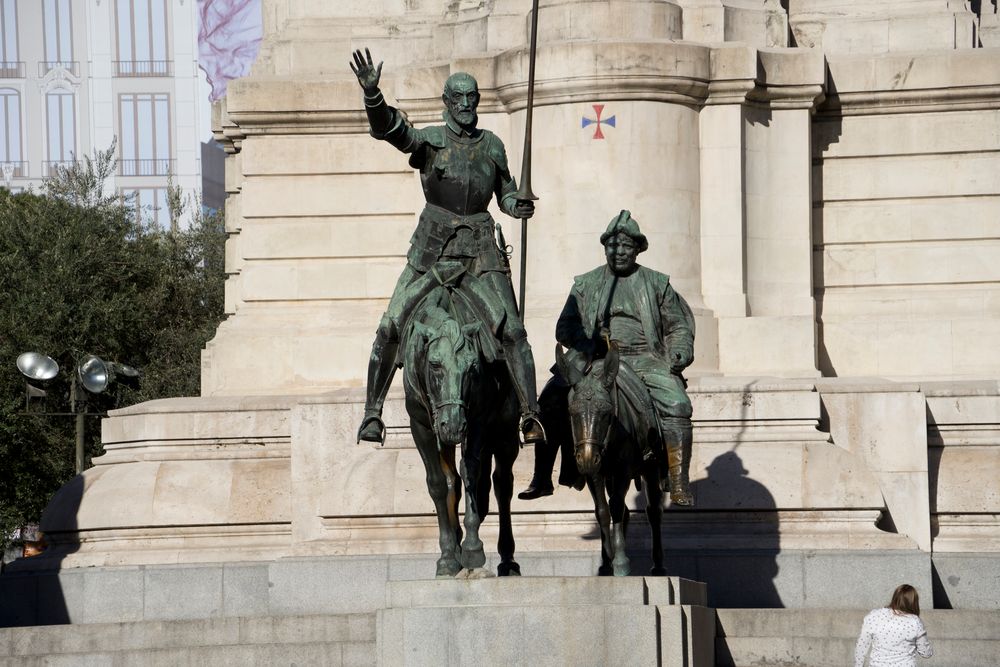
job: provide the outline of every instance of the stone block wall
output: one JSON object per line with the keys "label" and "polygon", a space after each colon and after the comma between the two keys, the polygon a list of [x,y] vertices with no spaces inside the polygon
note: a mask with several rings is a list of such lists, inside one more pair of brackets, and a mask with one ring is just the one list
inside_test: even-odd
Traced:
{"label": "stone block wall", "polygon": [[1000,119],[995,97],[1000,78],[994,50],[978,49],[946,53],[886,56],[874,61],[867,57],[830,56],[827,101],[819,108],[813,126],[813,220],[816,303],[820,332],[820,367],[825,376],[873,375],[910,378],[995,377],[1000,373],[1000,351],[986,342],[1000,337],[1000,187]]}

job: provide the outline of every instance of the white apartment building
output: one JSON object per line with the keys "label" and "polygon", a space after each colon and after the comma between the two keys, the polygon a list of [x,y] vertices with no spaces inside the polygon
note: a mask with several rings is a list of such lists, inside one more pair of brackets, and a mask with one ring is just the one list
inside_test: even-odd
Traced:
{"label": "white apartment building", "polygon": [[199,99],[197,0],[0,0],[0,185],[15,191],[38,185],[56,167],[109,147],[117,136],[118,169],[109,187],[121,192],[136,192],[138,205],[159,224],[167,224],[166,187],[171,180],[188,194],[201,191],[201,137],[208,132],[197,105],[208,103]]}

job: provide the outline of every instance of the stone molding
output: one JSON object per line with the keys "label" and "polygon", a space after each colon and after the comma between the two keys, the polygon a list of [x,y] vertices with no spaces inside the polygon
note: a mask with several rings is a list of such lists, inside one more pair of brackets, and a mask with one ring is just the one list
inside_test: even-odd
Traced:
{"label": "stone molding", "polygon": [[[433,553],[437,547],[436,523],[428,507],[422,467],[404,431],[405,413],[399,392],[391,393],[385,418],[394,425],[393,441],[383,448],[354,445],[353,432],[362,410],[358,389],[321,395],[247,398],[166,399],[113,412],[103,423],[108,454],[55,496],[42,523],[53,545],[49,557],[24,562],[33,569],[271,560],[284,557],[371,556]],[[1000,440],[997,382],[925,384],[895,383],[880,379],[822,380],[706,377],[692,380],[691,393],[696,412],[693,480],[701,505],[693,510],[668,509],[664,517],[664,545],[677,553],[729,554],[810,552],[870,554],[925,554],[921,525],[927,525],[932,553],[960,554],[1000,552],[1000,510],[995,493],[996,449]],[[593,517],[587,494],[560,488],[552,498],[530,503],[515,500],[514,521],[519,553],[530,559],[557,552],[594,555]],[[634,494],[630,543],[642,554],[649,548],[640,494]],[[910,432],[901,420],[912,421],[929,413],[928,444],[900,442]],[[515,488],[522,488],[531,473],[531,456],[524,454],[517,463]],[[772,499],[760,505],[743,492],[765,487]],[[896,420],[885,418],[873,429],[869,420],[894,405]],[[397,488],[392,499],[374,490],[387,480]],[[495,522],[484,524],[484,540],[495,541]],[[727,501],[726,488],[743,488]]]}
{"label": "stone molding", "polygon": [[[759,50],[743,46],[718,46],[658,40],[633,42],[603,41],[553,43],[539,48],[535,96],[536,106],[562,105],[599,98],[603,100],[640,100],[696,106],[736,103],[780,109],[811,109],[822,100],[825,75],[822,53],[800,49]],[[367,123],[356,82],[345,77],[315,79],[254,77],[232,82],[225,112],[216,119],[215,136],[235,150],[246,136],[305,133],[366,133]],[[456,59],[449,67],[436,64],[411,67],[383,81],[384,91],[398,103],[413,123],[434,122],[441,118],[440,85],[450,72],[464,70],[478,76],[482,97],[479,113],[516,113],[525,109],[527,94],[527,50],[520,48],[489,56]],[[571,77],[550,75],[546,69],[566,70],[563,64],[573,62]]]}
{"label": "stone molding", "polygon": [[1000,104],[1000,70],[995,66],[1000,53],[998,47],[926,53],[884,54],[878,56],[828,55],[827,99],[816,111],[821,116],[869,115],[959,110],[994,109]]}

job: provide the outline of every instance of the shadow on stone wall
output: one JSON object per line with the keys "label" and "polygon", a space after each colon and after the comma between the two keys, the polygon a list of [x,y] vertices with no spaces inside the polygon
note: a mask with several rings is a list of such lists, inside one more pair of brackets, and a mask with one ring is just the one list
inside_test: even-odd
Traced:
{"label": "shadow on stone wall", "polygon": [[67,600],[70,592],[63,589],[66,581],[60,577],[61,564],[66,557],[79,549],[77,514],[83,494],[84,478],[78,474],[56,493],[41,519],[41,528],[50,546],[41,555],[14,560],[0,577],[0,627],[67,624],[71,622]]}
{"label": "shadow on stone wall", "polygon": [[[786,606],[774,584],[779,572],[779,525],[774,498],[764,485],[749,477],[741,458],[734,450],[717,456],[707,468],[708,476],[690,484],[698,506],[693,509],[668,507],[664,514],[663,542],[667,574],[708,583],[709,606],[725,608],[782,608]],[[627,552],[632,564],[632,575],[646,575],[651,565],[649,529],[645,522],[645,494],[633,494],[628,504],[633,507],[628,535]],[[599,550],[600,533],[595,524],[593,530],[584,537],[595,541]],[[720,541],[733,543],[732,547],[719,545]]]}
{"label": "shadow on stone wall", "polygon": [[[713,607],[734,608],[779,608],[785,606],[774,583],[779,571],[777,558],[779,553],[779,524],[774,497],[764,485],[749,476],[738,453],[732,450],[716,457],[707,468],[707,477],[693,482],[692,487],[700,511],[706,512],[706,518],[718,522],[718,538],[730,534],[734,540],[744,541],[747,536],[742,530],[734,534],[735,523],[752,530],[752,539],[745,540],[746,546],[722,550],[699,550],[694,553],[671,551],[672,560],[693,561],[695,570],[693,578],[708,584],[709,605]],[[705,530],[712,536],[712,525],[706,525]],[[729,517],[721,518],[719,512],[729,513]]]}

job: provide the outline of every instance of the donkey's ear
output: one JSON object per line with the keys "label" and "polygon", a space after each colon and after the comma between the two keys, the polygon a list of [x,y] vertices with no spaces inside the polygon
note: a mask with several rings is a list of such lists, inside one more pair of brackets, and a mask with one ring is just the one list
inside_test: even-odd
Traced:
{"label": "donkey's ear", "polygon": [[614,385],[620,366],[620,357],[618,344],[612,341],[604,362],[603,385],[610,391]]}
{"label": "donkey's ear", "polygon": [[573,365],[567,357],[561,345],[557,343],[555,350],[556,365],[559,372],[563,379],[571,386],[575,386],[583,377],[579,370]]}

